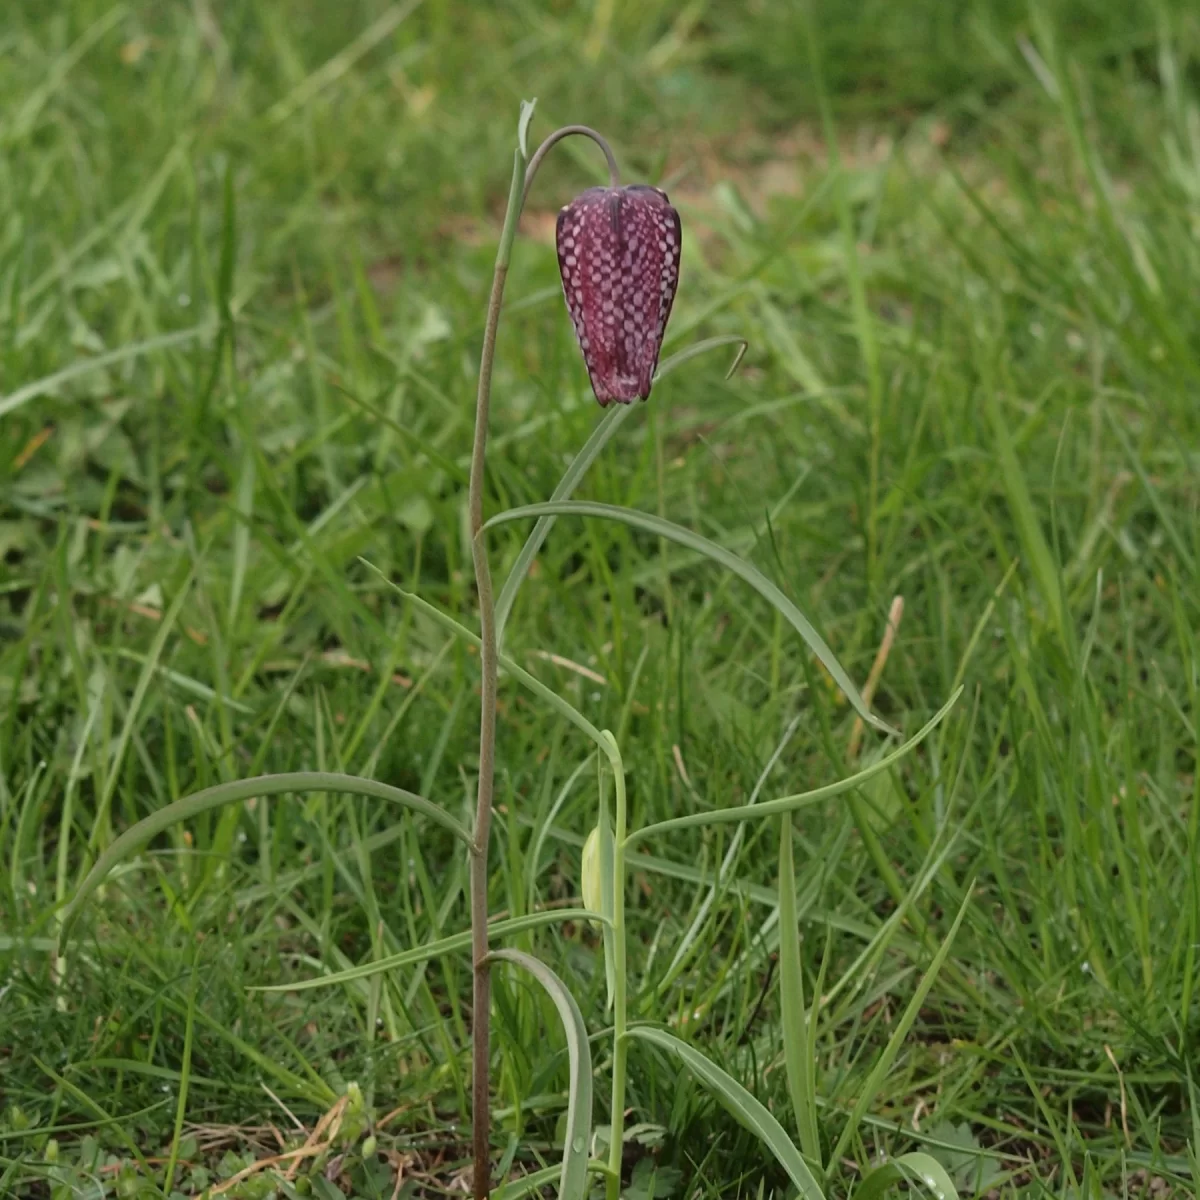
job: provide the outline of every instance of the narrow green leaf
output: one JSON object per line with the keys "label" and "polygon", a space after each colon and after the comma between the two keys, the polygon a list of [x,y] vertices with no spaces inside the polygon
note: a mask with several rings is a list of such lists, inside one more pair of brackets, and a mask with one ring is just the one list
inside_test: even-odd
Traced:
{"label": "narrow green leaf", "polygon": [[553,1183],[560,1174],[560,1167],[550,1166],[528,1175],[509,1181],[491,1193],[494,1200],[517,1200]]}
{"label": "narrow green leaf", "polygon": [[816,1020],[816,999],[811,1019],[806,1011],[800,954],[793,846],[792,814],[786,813],[780,819],[779,912],[779,976],[782,1032],[788,1089],[802,1148],[811,1161],[820,1163],[821,1159],[812,1063],[809,1056],[808,1022]]}
{"label": "narrow green leaf", "polygon": [[762,803],[691,814],[642,827],[631,832],[626,839],[626,848],[649,837],[654,837],[683,828],[723,823],[733,823],[788,813],[855,788],[894,765],[927,737],[941,722],[953,707],[963,690],[960,686],[941,709],[911,738],[894,751],[850,777],[809,791]]}
{"label": "narrow green leaf", "polygon": [[[559,1172],[559,1167],[551,1166],[507,1182],[492,1192],[492,1200],[518,1200],[553,1183]],[[607,1164],[592,1160],[585,1165],[591,1174],[602,1175],[607,1173]]]}
{"label": "narrow green leaf", "polygon": [[298,772],[263,776],[220,784],[176,801],[155,812],[121,834],[97,860],[66,908],[59,933],[59,953],[65,945],[70,927],[84,903],[116,865],[175,822],[192,819],[201,813],[223,805],[256,797],[317,791],[366,796],[401,804],[429,818],[468,845],[471,839],[469,832],[445,811],[423,797],[378,781],[352,776],[321,772]]}
{"label": "narrow green leaf", "polygon": [[583,1200],[587,1187],[589,1141],[591,1132],[593,1082],[589,1037],[577,1002],[558,976],[540,960],[522,952],[513,950],[500,950],[490,953],[489,958],[513,963],[533,975],[546,990],[559,1013],[567,1038],[570,1080],[563,1159],[559,1183],[559,1200]]}
{"label": "narrow green leaf", "polygon": [[236,634],[236,627],[250,554],[250,540],[256,480],[256,457],[248,448],[243,451],[241,470],[234,509],[236,519],[233,536],[233,551],[228,606],[227,625],[231,641]]}
{"label": "narrow green leaf", "polygon": [[79,377],[161,350],[183,345],[193,341],[208,338],[217,330],[217,325],[207,322],[196,326],[133,343],[115,350],[76,362],[56,372],[21,387],[0,400],[0,417],[7,415],[27,402]]}
{"label": "narrow green leaf", "polygon": [[969,905],[974,885],[967,886],[965,896],[951,928],[926,971],[866,1081],[859,1091],[855,1104],[840,1135],[829,1161],[838,1162],[856,1131],[869,1105],[873,1102],[903,1043],[911,1029],[946,958]]}
{"label": "narrow green leaf", "polygon": [[[378,960],[319,977],[283,984],[259,986],[247,990],[259,992],[293,992],[340,984],[366,978],[401,967],[423,962],[433,958],[470,949],[472,932],[467,930]],[[491,923],[488,927],[488,940],[520,933],[548,925],[576,921],[604,919],[584,909],[571,908],[545,911]]]}
{"label": "narrow green leaf", "polygon": [[123,775],[124,758],[136,730],[144,700],[158,668],[160,660],[190,591],[195,574],[194,566],[189,572],[163,615],[147,653],[125,716],[103,789],[97,802],[88,845],[89,850],[100,848],[111,832],[111,805],[117,787]]}
{"label": "narrow green leaf", "polygon": [[177,1083],[178,1089],[175,1118],[168,1161],[165,1172],[164,1191],[170,1196],[179,1158],[180,1145],[187,1108],[189,1088],[192,1081],[192,1062],[197,994],[199,975],[197,970],[199,942],[194,944],[185,1026],[185,1034],[181,1066]]}
{"label": "narrow green leaf", "polygon": [[1164,504],[1145,467],[1122,426],[1109,407],[1105,406],[1104,411],[1110,426],[1138,479],[1157,517],[1187,570],[1193,575],[1197,572],[1195,560],[1170,513]]}
{"label": "narrow green leaf", "polygon": [[[582,731],[608,755],[611,748],[598,729],[580,712],[508,657],[500,653],[498,660],[500,667],[529,690],[545,701],[566,719]],[[368,561],[360,558],[362,562],[390,587],[444,628],[469,644],[480,647],[479,637],[457,621],[417,595],[399,587]]]}
{"label": "narrow green leaf", "polygon": [[[739,887],[731,878],[740,854],[747,827],[745,823],[740,823],[730,841],[714,881],[679,943],[668,969],[660,976],[655,988],[655,996],[662,997],[671,988],[686,964],[715,905],[729,888],[736,895]],[[803,714],[797,714],[788,725],[756,781],[748,801],[748,807],[757,804],[760,795],[784,751],[800,724]],[[771,907],[777,907],[777,896],[766,889]]]}
{"label": "narrow green leaf", "polygon": [[[618,405],[609,409],[596,425],[588,439],[569,465],[552,494],[551,502],[568,499],[605,447],[622,425],[636,410],[632,405]],[[555,522],[555,516],[544,516],[535,523],[504,583],[496,603],[496,624],[498,644],[502,644],[505,628],[519,589],[527,578],[529,569]]]}
{"label": "narrow green leaf", "polygon": [[757,568],[718,544],[692,531],[656,516],[623,507],[593,502],[560,501],[516,507],[499,514],[485,524],[485,528],[512,521],[534,517],[565,515],[590,516],[617,521],[682,545],[707,557],[743,579],[780,612],[807,643],[862,719],[884,733],[897,732],[870,711],[853,683],[825,641],[792,601]]}
{"label": "narrow green leaf", "polygon": [[455,481],[466,487],[469,479],[468,473],[453,460],[439,451],[430,441],[402,423],[393,419],[389,414],[375,404],[362,398],[344,386],[335,377],[328,377],[325,382],[360,409],[411,444],[434,466],[444,471]]}
{"label": "narrow green leaf", "polygon": [[[636,410],[633,406],[618,405],[606,413],[568,467],[551,496],[551,503],[569,499],[598,456],[623,424]],[[518,591],[527,577],[530,565],[544,543],[556,519],[553,515],[538,519],[522,548],[503,586],[496,604],[497,643],[502,644],[504,631]],[[655,382],[692,359],[713,349],[735,344],[740,347],[725,378],[731,375],[744,356],[748,343],[744,338],[726,335],[700,341],[671,356],[660,365],[655,376]]]}
{"label": "narrow green leaf", "polygon": [[520,106],[518,129],[518,143],[521,155],[526,161],[529,157],[528,140],[528,130],[534,115],[537,102],[537,97],[530,101],[522,100]]}
{"label": "narrow green leaf", "polygon": [[1003,483],[1024,556],[1030,564],[1051,625],[1058,633],[1063,630],[1062,595],[1058,569],[1044,534],[994,389],[988,387],[984,394],[984,405],[992,430]]}
{"label": "narrow green leaf", "polygon": [[725,375],[725,380],[731,378],[748,350],[749,343],[747,339],[738,335],[719,335],[698,341],[671,355],[660,364],[654,376],[654,382],[657,382],[689,361],[706,353],[710,350],[732,345],[738,345],[737,352]]}
{"label": "narrow green leaf", "polygon": [[759,1101],[727,1073],[694,1048],[663,1030],[639,1026],[629,1029],[627,1036],[647,1041],[677,1056],[690,1071],[713,1092],[735,1119],[761,1139],[784,1169],[805,1200],[825,1200],[821,1188],[801,1155],[777,1120]]}
{"label": "narrow green leaf", "polygon": [[877,1168],[868,1174],[854,1194],[855,1200],[877,1200],[896,1184],[917,1182],[923,1185],[936,1200],[958,1200],[958,1192],[953,1182],[943,1167],[927,1153],[913,1152],[901,1156]]}

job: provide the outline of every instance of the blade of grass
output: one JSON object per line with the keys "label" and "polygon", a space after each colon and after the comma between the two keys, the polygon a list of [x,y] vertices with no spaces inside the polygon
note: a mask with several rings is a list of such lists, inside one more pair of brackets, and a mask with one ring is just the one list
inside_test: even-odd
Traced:
{"label": "blade of grass", "polygon": [[216,324],[209,322],[171,333],[149,338],[91,358],[77,362],[41,379],[29,383],[0,399],[0,417],[6,416],[29,401],[85,375],[161,350],[184,345],[190,342],[207,338],[217,331]]}
{"label": "blade of grass", "polygon": [[178,1162],[180,1145],[187,1108],[187,1101],[192,1070],[192,1059],[195,1024],[197,991],[199,979],[198,966],[198,946],[193,953],[192,959],[183,1051],[178,1082],[179,1088],[171,1147],[165,1173],[164,1191],[170,1197]]}
{"label": "blade of grass", "polygon": [[111,833],[110,818],[112,800],[122,775],[122,766],[148,690],[167,642],[179,617],[195,576],[194,566],[180,585],[174,598],[163,615],[149,649],[128,707],[118,740],[107,768],[106,780],[96,805],[88,847],[89,852],[105,846]]}
{"label": "blade of grass", "polygon": [[[599,730],[581,713],[556,693],[502,653],[497,659],[499,666],[529,690],[538,696],[583,732],[608,755],[610,747]],[[365,559],[359,559],[390,587],[401,595],[410,603],[441,626],[466,642],[478,648],[481,643],[480,638],[460,623],[414,593],[408,592],[392,581]]]}
{"label": "blade of grass", "polygon": [[780,1015],[788,1090],[803,1153],[813,1162],[820,1164],[821,1158],[812,1063],[809,1056],[808,1023],[816,1020],[814,997],[814,1012],[810,1018],[806,1011],[800,953],[793,843],[792,815],[787,812],[780,817],[779,887],[779,963]]}
{"label": "blade of grass", "polygon": [[984,387],[984,405],[993,434],[1002,480],[1024,555],[1029,562],[1048,614],[1050,624],[1060,636],[1064,631],[1060,577],[1035,509],[1024,474],[1016,455],[1005,419],[1000,410],[997,394],[992,387]]}
{"label": "blade of grass", "polygon": [[[623,424],[635,410],[634,406],[620,405],[605,414],[567,469],[551,496],[551,503],[569,499],[599,455]],[[527,577],[529,568],[557,519],[553,516],[545,516],[538,520],[518,555],[497,600],[496,613],[498,643],[502,645],[504,630],[518,591]],[[733,374],[749,346],[745,339],[735,336],[719,336],[698,342],[671,356],[661,364],[655,376],[656,382],[687,362],[713,349],[735,344],[740,347],[726,375],[727,379]]]}
{"label": "blade of grass", "polygon": [[952,926],[935,955],[882,1051],[878,1055],[871,1071],[861,1090],[829,1159],[832,1164],[839,1161],[857,1130],[868,1107],[874,1100],[904,1041],[907,1037],[949,952],[969,906],[974,885],[968,886]]}

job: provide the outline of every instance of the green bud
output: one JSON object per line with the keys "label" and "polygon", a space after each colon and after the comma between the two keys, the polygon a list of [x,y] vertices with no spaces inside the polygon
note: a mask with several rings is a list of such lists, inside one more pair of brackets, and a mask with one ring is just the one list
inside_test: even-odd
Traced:
{"label": "green bud", "polygon": [[597,825],[589,834],[582,849],[581,870],[581,887],[583,904],[590,912],[602,913],[602,896],[600,858],[600,829]]}

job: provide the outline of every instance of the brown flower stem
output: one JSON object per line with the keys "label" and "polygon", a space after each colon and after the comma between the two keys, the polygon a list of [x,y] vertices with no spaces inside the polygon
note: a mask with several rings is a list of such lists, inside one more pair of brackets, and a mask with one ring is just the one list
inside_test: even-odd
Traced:
{"label": "brown flower stem", "polygon": [[476,1200],[487,1200],[490,1189],[490,968],[488,956],[488,853],[494,784],[497,683],[497,643],[494,595],[483,530],[483,497],[491,387],[496,341],[505,284],[521,211],[532,180],[547,152],[561,139],[575,133],[592,138],[605,153],[614,187],[617,183],[617,168],[610,147],[600,135],[584,126],[568,126],[550,135],[527,162],[522,147],[516,150],[507,208],[497,253],[487,314],[478,383],[468,502],[472,554],[480,612],[481,706],[477,807],[470,854],[470,888],[473,976],[472,1034],[472,1077],[473,1189]]}

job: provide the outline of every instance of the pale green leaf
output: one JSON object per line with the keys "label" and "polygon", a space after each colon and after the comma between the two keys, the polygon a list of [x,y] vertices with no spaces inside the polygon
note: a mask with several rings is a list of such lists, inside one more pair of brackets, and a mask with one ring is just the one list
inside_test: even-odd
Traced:
{"label": "pale green leaf", "polygon": [[400,804],[424,815],[469,845],[470,833],[444,810],[423,797],[375,780],[325,772],[297,772],[264,776],[220,784],[176,801],[158,810],[122,833],[96,861],[64,912],[59,938],[61,947],[81,907],[114,867],[155,836],[179,821],[189,820],[204,812],[223,805],[253,798],[289,793],[322,792],[362,795]]}
{"label": "pale green leaf", "polygon": [[888,725],[870,711],[857,689],[825,641],[795,604],[756,567],[708,538],[654,515],[623,507],[593,502],[553,501],[548,503],[521,506],[499,514],[486,523],[485,528],[520,519],[567,515],[597,517],[616,521],[677,543],[705,556],[744,580],[781,613],[809,646],[862,719],[884,733],[895,733]]}
{"label": "pale green leaf", "polygon": [[[469,929],[381,959],[329,974],[305,980],[247,989],[262,992],[293,992],[340,984],[366,978],[402,967],[423,962],[436,957],[460,952],[470,948],[472,935]],[[490,923],[487,928],[489,940],[524,932],[540,927],[572,921],[604,919],[581,909],[570,908],[544,911]]]}
{"label": "pale green leaf", "polygon": [[694,1048],[663,1030],[645,1027],[635,1027],[628,1030],[628,1035],[651,1043],[675,1055],[716,1097],[741,1124],[761,1139],[784,1169],[805,1200],[825,1200],[820,1186],[799,1152],[775,1117],[752,1095],[726,1072]]}
{"label": "pale green leaf", "polygon": [[949,712],[962,692],[961,686],[934,716],[911,738],[890,754],[851,776],[809,791],[753,805],[745,805],[686,815],[649,825],[631,832],[626,839],[626,847],[647,838],[689,827],[723,823],[733,823],[791,812],[858,787],[879,773],[888,769],[924,740]]}
{"label": "pale green leaf", "polygon": [[958,1200],[957,1189],[944,1168],[928,1154],[921,1152],[911,1152],[884,1164],[869,1173],[854,1194],[854,1200],[878,1200],[897,1184],[919,1182],[937,1200]]}
{"label": "pale green leaf", "polygon": [[560,1016],[567,1039],[570,1082],[569,1086],[564,1153],[559,1181],[559,1200],[583,1200],[587,1190],[588,1150],[591,1129],[593,1080],[589,1038],[581,1012],[573,996],[556,974],[537,958],[516,950],[500,950],[489,954],[490,959],[511,962],[533,975],[548,993]]}

